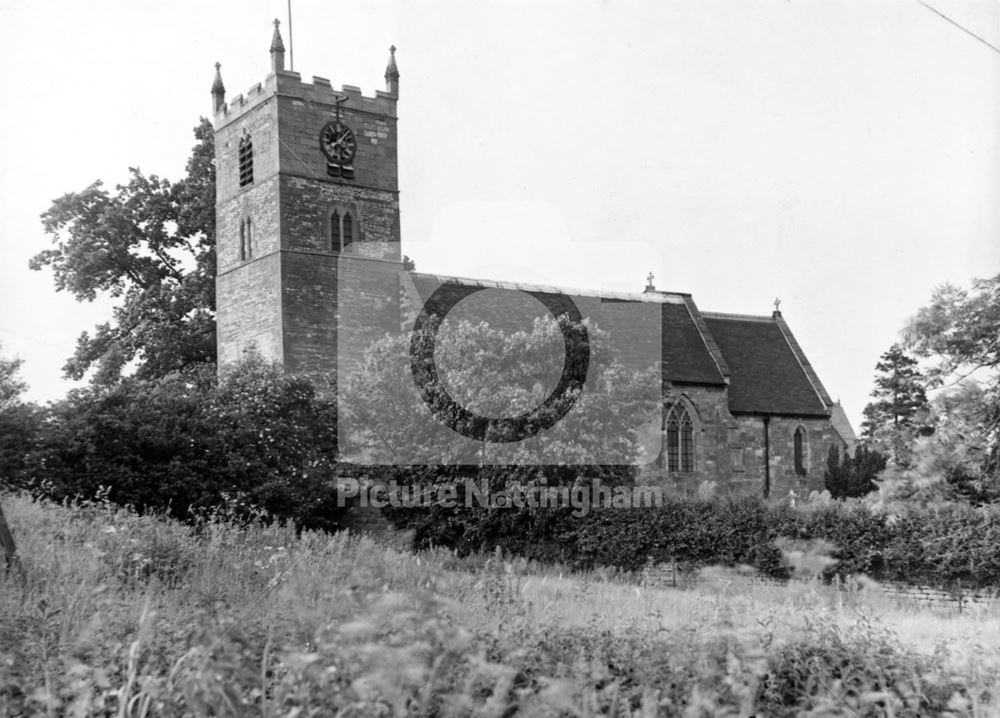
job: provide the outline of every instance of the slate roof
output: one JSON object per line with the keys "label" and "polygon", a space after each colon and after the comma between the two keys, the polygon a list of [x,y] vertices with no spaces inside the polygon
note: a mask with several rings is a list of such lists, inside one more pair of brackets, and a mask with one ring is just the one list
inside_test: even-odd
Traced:
{"label": "slate roof", "polygon": [[723,354],[731,371],[728,401],[730,410],[735,413],[776,414],[802,416],[829,416],[832,402],[805,358],[780,315],[765,317],[703,313],[704,319]]}
{"label": "slate roof", "polygon": [[839,401],[831,408],[831,422],[834,428],[842,439],[847,447],[848,453],[853,457],[857,441],[857,437],[843,408]]}
{"label": "slate roof", "polygon": [[[418,307],[434,290],[443,285],[472,286],[493,289],[564,294],[574,298],[586,316],[596,302],[604,308],[604,322],[598,321],[599,325],[613,333],[624,332],[620,337],[641,333],[643,328],[639,322],[629,327],[627,305],[634,303],[660,305],[661,327],[661,356],[663,360],[663,376],[665,380],[678,383],[715,385],[724,386],[729,372],[722,355],[708,331],[690,295],[667,292],[649,292],[638,294],[560,288],[549,286],[443,276],[412,272],[404,283],[403,294],[416,293],[407,301],[410,308]],[[611,311],[612,306],[619,307],[617,311]],[[494,318],[503,323],[504,317]],[[648,317],[648,312],[641,316]]]}
{"label": "slate roof", "polygon": [[[673,383],[724,386],[728,383],[728,404],[732,413],[829,417],[834,404],[780,314],[757,316],[700,312],[689,294],[655,291],[636,294],[572,289],[508,282],[452,277],[413,272],[406,275],[401,288],[408,313],[412,314],[441,283],[515,291],[557,293],[567,295],[587,305],[595,302],[661,304],[663,379]],[[635,331],[635,327],[627,328],[615,319],[620,331]]]}
{"label": "slate roof", "polygon": [[729,371],[713,340],[710,347],[706,337],[710,337],[704,326],[699,326],[701,315],[690,301],[683,304],[663,304],[662,309],[662,342],[663,376],[665,380],[677,383],[724,385]]}

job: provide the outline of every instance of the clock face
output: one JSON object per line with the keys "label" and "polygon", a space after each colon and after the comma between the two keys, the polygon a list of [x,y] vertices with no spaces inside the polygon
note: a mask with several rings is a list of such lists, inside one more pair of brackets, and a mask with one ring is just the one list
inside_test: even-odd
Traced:
{"label": "clock face", "polygon": [[356,150],[356,141],[353,131],[340,121],[332,121],[325,124],[320,133],[320,148],[330,162],[342,165],[350,163],[354,158]]}

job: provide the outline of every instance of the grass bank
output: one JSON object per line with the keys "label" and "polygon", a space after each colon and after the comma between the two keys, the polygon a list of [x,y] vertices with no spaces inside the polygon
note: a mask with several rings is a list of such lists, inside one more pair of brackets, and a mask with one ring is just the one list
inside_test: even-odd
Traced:
{"label": "grass bank", "polygon": [[360,537],[303,532],[277,525],[240,526],[218,516],[197,528],[99,503],[62,506],[4,494],[2,500],[27,570],[27,584],[0,579],[0,715],[162,716],[501,716],[1000,715],[1000,619],[985,612],[941,613],[882,597],[877,591],[841,592],[814,583],[738,588],[723,570],[692,590],[657,590],[620,584],[597,571],[573,575],[498,557],[459,558],[446,551],[400,552]]}

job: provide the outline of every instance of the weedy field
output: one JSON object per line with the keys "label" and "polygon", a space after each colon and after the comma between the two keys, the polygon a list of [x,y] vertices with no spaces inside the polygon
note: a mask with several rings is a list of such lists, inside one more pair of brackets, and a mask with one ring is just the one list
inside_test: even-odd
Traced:
{"label": "weedy field", "polygon": [[357,536],[302,533],[280,525],[241,525],[219,514],[194,527],[96,502],[64,506],[6,494],[2,500],[26,567],[27,581],[0,578],[0,715],[105,716],[854,716],[1000,716],[1000,615],[986,611],[943,612],[886,598],[873,588],[843,592],[814,582],[748,588],[720,569],[694,590],[659,590],[617,582],[602,572],[570,575],[498,556],[463,559],[443,550],[408,554]]}

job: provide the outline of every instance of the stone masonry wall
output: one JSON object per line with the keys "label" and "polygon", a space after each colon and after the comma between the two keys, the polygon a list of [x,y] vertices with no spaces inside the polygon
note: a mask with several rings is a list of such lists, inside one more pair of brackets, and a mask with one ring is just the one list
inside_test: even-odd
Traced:
{"label": "stone masonry wall", "polygon": [[[273,99],[259,94],[256,102],[247,104],[242,115],[231,118],[229,122],[221,126],[217,122],[215,136],[216,192],[217,207],[225,208],[231,200],[252,192],[273,178],[278,171],[278,146],[276,105]],[[240,138],[248,133],[253,145],[254,182],[246,187],[239,187],[238,149]],[[235,239],[234,235],[217,233],[217,240],[221,245]],[[256,196],[253,203],[259,208],[267,198]]]}
{"label": "stone masonry wall", "polygon": [[[220,204],[216,210],[217,258],[219,275],[242,263],[249,262],[278,250],[280,219],[278,197],[279,178],[273,176],[269,179],[258,182]],[[246,260],[240,260],[240,226],[246,219],[250,220],[251,246]]]}
{"label": "stone masonry wall", "polygon": [[[974,609],[993,611],[1000,607],[1000,592],[993,590],[973,590],[961,589],[949,590],[936,586],[914,585],[897,582],[871,583],[868,588],[863,589],[864,594],[913,601],[939,608],[960,611]],[[629,576],[632,582],[648,588],[704,589],[719,581],[687,567],[664,563],[660,564],[650,564]],[[748,593],[758,586],[777,587],[810,585],[808,581],[798,580],[786,581],[757,574],[744,574],[734,571],[726,571],[724,580],[724,590],[735,593]],[[857,591],[859,584],[850,581],[837,584],[842,591]]]}
{"label": "stone masonry wall", "polygon": [[294,176],[283,176],[280,185],[281,216],[285,219],[281,228],[281,243],[284,248],[331,252],[335,249],[331,245],[331,215],[335,208],[350,207],[356,220],[355,240],[373,250],[362,254],[396,260],[400,260],[400,246],[399,207],[396,193],[390,191],[325,182]]}
{"label": "stone masonry wall", "polygon": [[279,299],[280,254],[272,253],[263,257],[256,258],[217,277],[217,311],[216,315],[219,356],[219,364],[231,363],[237,360],[254,343],[265,358],[280,361],[282,357],[281,318]]}
{"label": "stone masonry wall", "polygon": [[335,94],[329,82],[321,78],[314,78],[311,85],[295,80],[290,72],[278,75],[278,126],[280,133],[280,164],[282,172],[315,179],[327,178],[327,162],[319,146],[319,132],[324,125],[336,117],[334,96],[345,96],[349,99],[341,105],[341,120],[354,131],[357,144],[356,155],[352,163],[355,172],[351,185],[396,190],[398,185],[395,102],[380,92],[374,99],[363,97],[357,88],[346,86]]}
{"label": "stone masonry wall", "polygon": [[[843,443],[827,418],[809,417],[798,418],[771,416],[768,429],[770,462],[770,495],[778,497],[785,495],[791,490],[798,493],[824,489],[823,478],[827,453],[831,444],[843,448]],[[763,417],[740,415],[735,418],[735,424],[730,442],[734,453],[734,475],[744,476],[743,483],[756,485],[763,489],[765,479],[764,464],[765,445]],[[806,430],[806,439],[803,449],[806,472],[803,476],[794,472],[794,432],[799,425]]]}
{"label": "stone masonry wall", "polygon": [[[340,297],[347,297],[346,321],[370,327],[369,336],[399,323],[398,306],[390,313],[386,304],[398,295],[394,264],[389,274],[369,271],[366,277],[354,276],[359,270],[341,267],[331,240],[330,217],[334,209],[350,209],[356,221],[352,253],[398,260],[400,256],[395,96],[381,92],[368,99],[353,85],[335,91],[327,79],[314,77],[312,83],[302,82],[298,73],[278,71],[215,112],[215,141],[217,164],[218,342],[220,363],[235,361],[253,343],[268,357],[281,362],[290,370],[328,378],[338,358],[337,333]],[[322,127],[336,116],[335,98],[347,96],[341,107],[341,120],[353,129],[357,142],[353,179],[330,177],[318,140]],[[244,135],[252,138],[254,182],[240,188],[238,149]],[[251,251],[241,259],[241,226],[250,219]],[[348,283],[351,291],[341,291],[340,280]]]}
{"label": "stone masonry wall", "polygon": [[[824,489],[824,476],[829,447],[835,444],[841,451],[846,446],[834,430],[829,420],[824,418],[808,418],[772,417],[769,428],[771,452],[771,494],[776,497],[787,495],[790,490],[800,494],[815,490],[820,491]],[[806,430],[806,440],[803,446],[803,461],[806,471],[805,475],[796,475],[794,468],[794,432],[799,425]]]}

